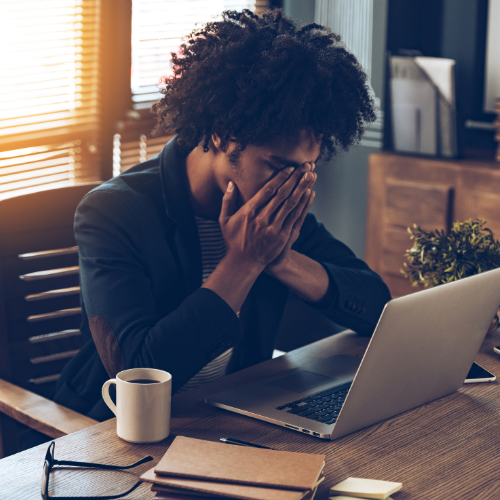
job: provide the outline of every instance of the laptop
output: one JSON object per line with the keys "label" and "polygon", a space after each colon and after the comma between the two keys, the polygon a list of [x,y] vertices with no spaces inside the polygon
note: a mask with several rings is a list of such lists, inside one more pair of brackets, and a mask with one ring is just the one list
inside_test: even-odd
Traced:
{"label": "laptop", "polygon": [[454,392],[461,387],[500,304],[500,269],[496,269],[389,301],[385,307],[362,359],[344,355],[338,355],[308,363],[279,374],[208,396],[206,403],[324,439],[335,439]]}

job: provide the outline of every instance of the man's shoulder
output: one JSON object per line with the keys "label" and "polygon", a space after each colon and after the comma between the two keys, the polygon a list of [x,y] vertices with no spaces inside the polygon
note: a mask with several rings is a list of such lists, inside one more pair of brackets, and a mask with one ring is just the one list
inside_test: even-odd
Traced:
{"label": "man's shoulder", "polygon": [[160,164],[158,156],[156,156],[127,170],[90,191],[82,200],[81,205],[85,206],[97,204],[106,206],[115,205],[125,205],[132,207],[138,204],[144,205],[145,200],[149,204],[157,198],[161,200],[162,197],[160,175]]}
{"label": "man's shoulder", "polygon": [[[115,203],[123,203],[134,206],[138,204],[144,205],[153,204],[158,208],[161,204],[163,208],[163,193],[161,176],[162,164],[166,164],[170,168],[174,168],[181,160],[176,144],[176,136],[174,136],[164,147],[160,153],[153,157],[130,168],[109,180],[90,192],[86,197],[94,201],[101,200],[113,203],[113,198]],[[84,203],[89,200],[84,198]]]}
{"label": "man's shoulder", "polygon": [[142,163],[136,165],[103,183],[92,191],[102,191],[119,193],[121,196],[130,197],[138,196],[157,186],[160,186],[160,164],[159,155],[158,155]]}
{"label": "man's shoulder", "polygon": [[166,214],[161,185],[159,163],[158,156],[135,166],[119,175],[105,182],[87,194],[80,203],[77,209],[75,219],[75,231],[78,232],[80,228],[89,225],[115,230],[119,229],[129,234],[139,234],[149,230],[158,231],[164,226]]}

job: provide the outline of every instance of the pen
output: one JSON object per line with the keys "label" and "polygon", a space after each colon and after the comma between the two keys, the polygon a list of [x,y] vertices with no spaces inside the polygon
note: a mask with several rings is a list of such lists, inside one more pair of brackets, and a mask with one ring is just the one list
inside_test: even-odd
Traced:
{"label": "pen", "polygon": [[272,448],[265,446],[247,442],[232,438],[228,437],[221,437],[220,440],[221,441],[226,443],[235,445],[253,447],[267,449],[272,449]]}

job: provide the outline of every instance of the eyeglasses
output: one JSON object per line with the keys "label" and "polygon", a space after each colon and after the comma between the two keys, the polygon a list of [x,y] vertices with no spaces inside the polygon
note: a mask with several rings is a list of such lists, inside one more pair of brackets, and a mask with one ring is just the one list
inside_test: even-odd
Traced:
{"label": "eyeglasses", "polygon": [[67,497],[56,497],[48,495],[48,490],[50,473],[54,466],[55,465],[68,465],[78,467],[85,467],[112,470],[122,470],[129,469],[150,461],[153,460],[153,457],[147,456],[137,462],[127,466],[117,466],[102,464],[72,461],[56,460],[54,457],[55,442],[53,440],[49,445],[45,458],[42,480],[41,491],[42,500],[76,500],[74,499],[83,500],[104,499],[108,499],[108,500],[120,498],[130,493],[138,487],[143,481],[138,481],[133,487],[124,493],[112,496],[104,496],[82,497],[75,496]]}

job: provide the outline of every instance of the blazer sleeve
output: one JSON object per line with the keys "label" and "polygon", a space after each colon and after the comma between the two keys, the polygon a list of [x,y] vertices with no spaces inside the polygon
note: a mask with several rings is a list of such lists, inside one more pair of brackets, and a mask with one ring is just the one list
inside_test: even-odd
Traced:
{"label": "blazer sleeve", "polygon": [[167,316],[159,317],[147,271],[147,243],[132,209],[125,203],[119,194],[111,189],[98,188],[87,195],[78,208],[75,218],[75,233],[79,250],[82,297],[96,347],[108,373],[120,368],[149,367],[165,370],[173,374],[173,389],[177,390],[209,362],[243,338],[240,322],[234,312],[223,299],[211,290],[200,288],[182,300]]}
{"label": "blazer sleeve", "polygon": [[312,307],[320,311],[330,319],[363,335],[368,335],[372,334],[385,305],[391,298],[388,288],[380,277],[363,261],[355,256],[349,248],[330,234],[321,222],[317,221],[313,214],[309,213],[305,220],[299,237],[292,248],[322,264],[327,272],[330,280],[331,296],[329,304],[319,306],[312,303],[307,303]]}

